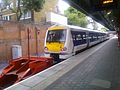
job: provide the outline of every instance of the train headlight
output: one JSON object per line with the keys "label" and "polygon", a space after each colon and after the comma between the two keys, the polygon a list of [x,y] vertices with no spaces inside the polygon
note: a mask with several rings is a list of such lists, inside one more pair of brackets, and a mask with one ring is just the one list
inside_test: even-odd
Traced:
{"label": "train headlight", "polygon": [[48,48],[46,47],[44,47],[44,51],[48,51]]}
{"label": "train headlight", "polygon": [[60,50],[62,51],[67,51],[67,48],[65,47]]}

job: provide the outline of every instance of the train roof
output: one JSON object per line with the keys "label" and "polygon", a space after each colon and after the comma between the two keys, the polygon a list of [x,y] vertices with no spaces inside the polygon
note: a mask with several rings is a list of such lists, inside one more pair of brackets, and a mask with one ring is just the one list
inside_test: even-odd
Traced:
{"label": "train roof", "polygon": [[108,32],[104,32],[96,30],[85,28],[77,26],[70,25],[66,25],[70,28],[79,29],[83,31],[96,32],[102,33],[106,33]]}
{"label": "train roof", "polygon": [[72,28],[78,30],[76,31],[80,31],[77,29],[81,29],[79,30],[84,31],[95,32],[102,33],[106,33],[108,32],[97,31],[99,30],[94,30],[90,29],[77,26],[71,25],[56,25],[52,26],[47,30],[56,29],[56,27],[59,27],[57,29],[60,28],[58,29],[63,29]]}

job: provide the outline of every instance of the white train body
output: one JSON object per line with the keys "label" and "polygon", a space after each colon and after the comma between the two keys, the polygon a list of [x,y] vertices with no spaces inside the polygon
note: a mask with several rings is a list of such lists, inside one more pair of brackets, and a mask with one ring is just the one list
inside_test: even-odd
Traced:
{"label": "white train body", "polygon": [[65,59],[73,55],[75,55],[75,53],[83,49],[91,46],[106,40],[108,39],[108,37],[107,33],[105,33],[98,31],[88,29],[75,26],[71,26],[70,25],[66,26],[54,26],[49,28],[46,34],[45,43],[44,45],[45,49],[44,47],[45,56],[53,56],[55,58]]}

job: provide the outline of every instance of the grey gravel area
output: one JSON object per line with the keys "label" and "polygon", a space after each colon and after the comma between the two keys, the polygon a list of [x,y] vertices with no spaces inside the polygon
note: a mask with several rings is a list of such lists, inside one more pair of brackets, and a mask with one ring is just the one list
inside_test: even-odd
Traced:
{"label": "grey gravel area", "polygon": [[8,65],[8,62],[6,60],[2,60],[1,62],[0,60],[0,74],[1,74],[3,69]]}
{"label": "grey gravel area", "polygon": [[118,48],[117,43],[117,38],[113,38],[115,39],[112,39],[104,46],[98,51],[92,55],[90,56],[85,60],[81,63],[79,64],[74,68],[64,75],[57,80],[46,88],[44,89],[47,90],[120,90],[120,48]]}

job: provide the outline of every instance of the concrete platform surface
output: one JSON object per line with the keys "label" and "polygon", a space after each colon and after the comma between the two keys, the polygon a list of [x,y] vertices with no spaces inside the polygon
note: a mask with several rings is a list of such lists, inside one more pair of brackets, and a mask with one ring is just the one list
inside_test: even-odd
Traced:
{"label": "concrete platform surface", "polygon": [[11,86],[5,89],[6,90],[119,90],[120,88],[120,70],[119,72],[120,66],[120,50],[117,45],[117,38],[112,38],[114,39],[109,40],[87,50],[62,62],[47,69],[29,78]]}

